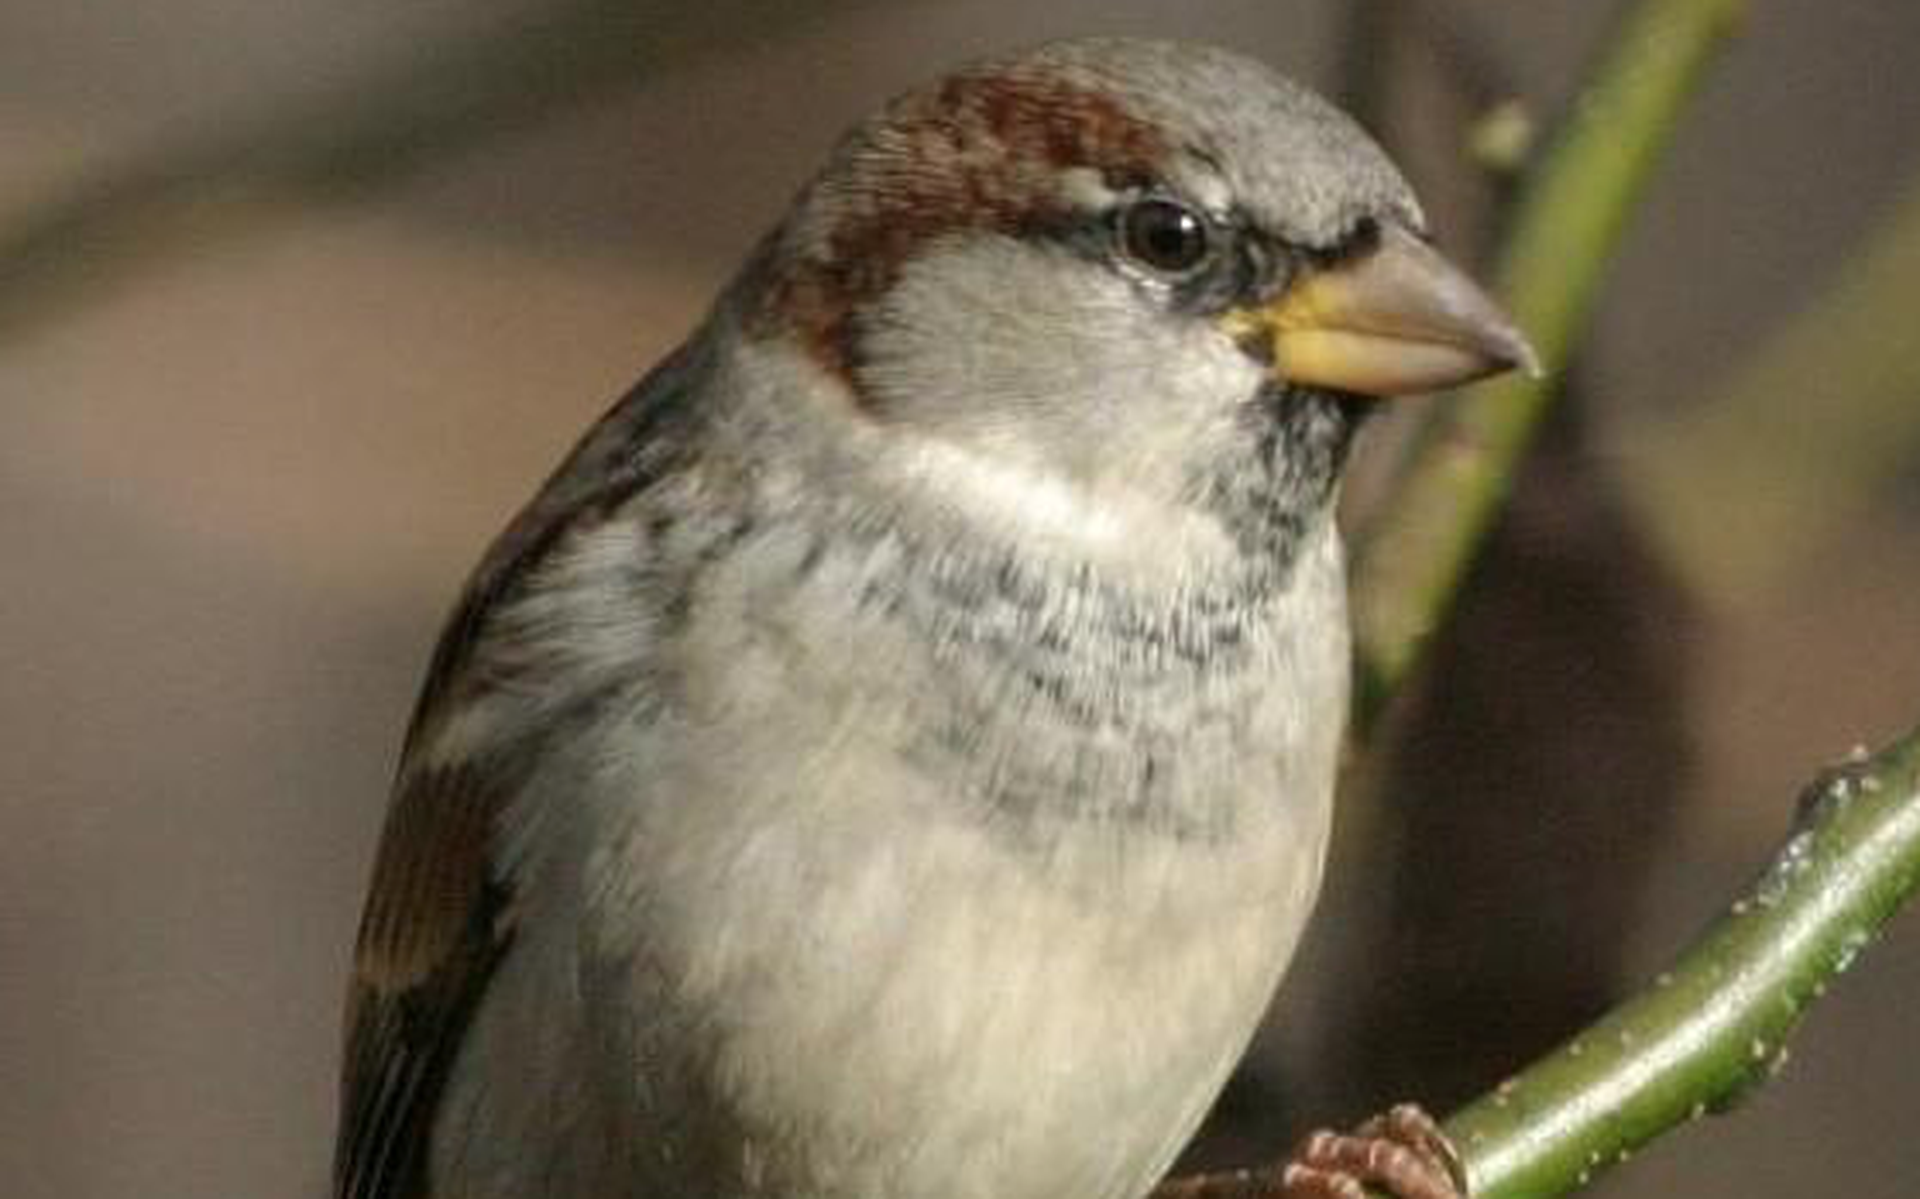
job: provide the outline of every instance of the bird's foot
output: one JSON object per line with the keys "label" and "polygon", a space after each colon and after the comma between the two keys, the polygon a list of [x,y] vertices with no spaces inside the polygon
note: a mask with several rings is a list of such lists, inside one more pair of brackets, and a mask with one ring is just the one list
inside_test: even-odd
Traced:
{"label": "bird's foot", "polygon": [[1278,1185],[1270,1194],[1272,1199],[1365,1199],[1366,1187],[1384,1191],[1398,1199],[1464,1199],[1468,1187],[1460,1157],[1435,1120],[1424,1109],[1412,1104],[1401,1104],[1361,1124],[1351,1135],[1322,1130],[1310,1134],[1278,1170]]}
{"label": "bird's foot", "polygon": [[1466,1199],[1467,1189],[1462,1160],[1435,1120],[1417,1105],[1402,1104],[1363,1123],[1350,1135],[1320,1129],[1306,1137],[1286,1161],[1264,1169],[1185,1177],[1164,1182],[1149,1199],[1367,1199],[1368,1188],[1402,1199]]}

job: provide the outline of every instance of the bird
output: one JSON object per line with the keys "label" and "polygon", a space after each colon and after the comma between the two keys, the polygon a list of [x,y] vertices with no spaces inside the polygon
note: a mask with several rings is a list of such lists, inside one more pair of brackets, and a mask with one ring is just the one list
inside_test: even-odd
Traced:
{"label": "bird", "polygon": [[[1536,364],[1526,340],[1488,295],[1433,248],[1414,194],[1382,150],[1338,109],[1254,60],[1221,48],[1147,39],[1080,38],[979,59],[896,98],[844,135],[690,335],[595,424],[484,555],[445,626],[406,733],[353,957],[333,1185],[342,1199],[1139,1199],[1161,1183],[1247,1046],[1294,951],[1319,888],[1348,699],[1349,633],[1336,495],[1356,432],[1381,402]],[[1350,1134],[1315,1133],[1281,1169],[1230,1178],[1282,1199],[1357,1195],[1363,1182],[1419,1199],[1457,1195],[1459,1170],[1433,1121],[1406,1105]],[[1170,1195],[1224,1194],[1209,1177],[1165,1184]]]}

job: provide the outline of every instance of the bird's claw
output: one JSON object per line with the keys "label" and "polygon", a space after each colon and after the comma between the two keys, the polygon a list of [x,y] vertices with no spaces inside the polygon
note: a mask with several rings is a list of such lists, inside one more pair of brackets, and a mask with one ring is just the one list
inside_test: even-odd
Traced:
{"label": "bird's claw", "polygon": [[1461,1158],[1436,1121],[1416,1104],[1402,1104],[1361,1124],[1351,1135],[1322,1130],[1310,1134],[1278,1170],[1277,1185],[1269,1191],[1270,1199],[1365,1199],[1367,1187],[1386,1191],[1398,1199],[1466,1199],[1467,1185]]}

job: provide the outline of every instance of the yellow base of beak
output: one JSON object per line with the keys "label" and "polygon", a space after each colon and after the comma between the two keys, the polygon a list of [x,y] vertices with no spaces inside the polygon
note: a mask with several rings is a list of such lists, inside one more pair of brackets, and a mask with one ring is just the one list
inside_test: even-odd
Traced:
{"label": "yellow base of beak", "polygon": [[1229,312],[1222,325],[1235,338],[1267,341],[1277,375],[1288,382],[1383,397],[1440,390],[1517,367],[1538,374],[1535,352],[1497,305],[1467,276],[1405,229],[1390,225],[1383,228],[1378,243],[1365,252],[1304,275],[1269,305]]}

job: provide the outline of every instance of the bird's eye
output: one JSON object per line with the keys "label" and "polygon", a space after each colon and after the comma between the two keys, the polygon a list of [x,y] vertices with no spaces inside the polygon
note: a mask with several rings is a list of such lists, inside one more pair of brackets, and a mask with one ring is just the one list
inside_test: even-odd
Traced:
{"label": "bird's eye", "polygon": [[1207,260],[1212,249],[1210,228],[1205,218],[1182,204],[1163,198],[1149,198],[1135,202],[1121,212],[1118,227],[1119,243],[1123,252],[1136,261],[1160,273],[1176,275],[1189,273]]}

